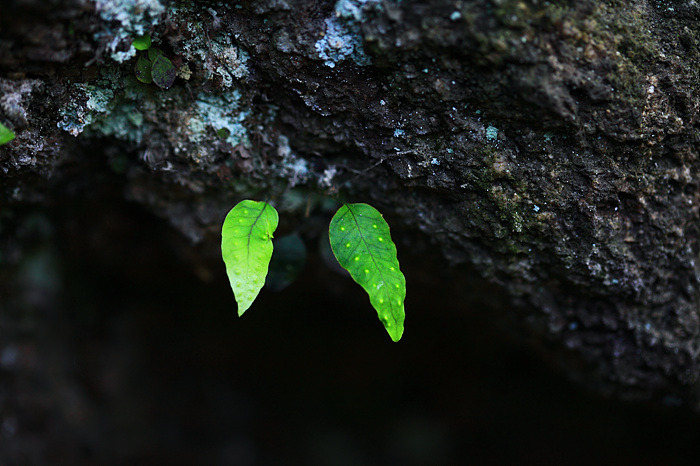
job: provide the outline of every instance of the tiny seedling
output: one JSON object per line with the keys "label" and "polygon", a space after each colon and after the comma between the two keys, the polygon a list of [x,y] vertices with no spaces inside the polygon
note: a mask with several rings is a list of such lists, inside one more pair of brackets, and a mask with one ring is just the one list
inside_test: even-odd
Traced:
{"label": "tiny seedling", "polygon": [[171,60],[166,57],[160,49],[151,46],[151,39],[150,35],[146,35],[137,38],[132,42],[133,46],[141,52],[138,57],[135,65],[134,70],[137,79],[141,82],[148,84],[153,83],[163,89],[169,89],[172,85],[176,77],[177,71]]}
{"label": "tiny seedling", "polygon": [[6,144],[15,138],[15,135],[13,131],[12,131],[1,123],[0,124],[0,145]]}
{"label": "tiny seedling", "polygon": [[[329,238],[332,250],[339,263],[367,293],[373,306],[393,341],[399,341],[403,333],[405,316],[404,303],[406,292],[405,276],[400,272],[396,248],[391,238],[389,226],[379,212],[367,203],[344,204],[332,218],[329,228]],[[274,207],[265,202],[245,200],[235,206],[227,215],[222,228],[222,255],[233,292],[238,305],[239,317],[249,308],[264,284],[273,251],[273,234],[278,224],[278,215]]]}

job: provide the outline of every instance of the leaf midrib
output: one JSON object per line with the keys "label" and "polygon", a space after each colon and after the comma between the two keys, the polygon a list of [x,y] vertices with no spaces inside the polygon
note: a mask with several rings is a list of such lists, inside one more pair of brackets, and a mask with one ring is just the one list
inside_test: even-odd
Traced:
{"label": "leaf midrib", "polygon": [[[358,233],[373,263],[375,268],[379,273],[382,281],[385,281],[381,268],[378,266],[366,240],[365,239],[355,214],[349,204],[345,204],[351,214],[357,228]],[[391,316],[394,321],[394,324],[398,327],[399,325],[397,320],[393,311],[394,305],[393,301],[389,298],[389,303],[391,310]]]}
{"label": "leaf midrib", "polygon": [[260,212],[251,225],[247,236],[246,259],[246,275],[248,275],[250,269],[249,265],[250,265],[249,257],[250,257],[251,246],[250,245],[253,231],[258,221],[259,221],[268,205],[267,203],[264,203],[262,208]]}

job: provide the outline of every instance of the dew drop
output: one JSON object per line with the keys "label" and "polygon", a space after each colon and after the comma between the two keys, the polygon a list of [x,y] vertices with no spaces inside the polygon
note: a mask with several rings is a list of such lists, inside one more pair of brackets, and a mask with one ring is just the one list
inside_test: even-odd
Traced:
{"label": "dew drop", "polygon": [[366,274],[369,273],[369,269],[366,269],[364,270]]}
{"label": "dew drop", "polygon": [[383,237],[378,237],[378,241],[383,242]]}
{"label": "dew drop", "polygon": [[359,261],[360,257],[359,256],[355,256],[354,259],[355,261]]}
{"label": "dew drop", "polygon": [[346,248],[350,248],[351,247],[351,243],[349,242],[345,244]]}

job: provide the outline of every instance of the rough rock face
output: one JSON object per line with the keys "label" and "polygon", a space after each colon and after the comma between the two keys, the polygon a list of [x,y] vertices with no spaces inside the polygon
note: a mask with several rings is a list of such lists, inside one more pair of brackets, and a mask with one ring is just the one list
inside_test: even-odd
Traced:
{"label": "rough rock face", "polygon": [[[635,398],[683,402],[697,410],[699,377],[698,210],[700,203],[696,90],[700,65],[700,6],[686,1],[547,2],[535,0],[400,2],[371,0],[220,2],[13,0],[0,16],[0,121],[15,131],[17,139],[0,148],[1,196],[6,207],[46,202],[51,192],[87,175],[97,156],[128,178],[127,195],[166,219],[194,242],[216,242],[221,219],[234,202],[244,197],[270,198],[288,218],[302,223],[305,212],[325,212],[329,198],[371,202],[390,217],[395,229],[420,230],[423,240],[438,245],[451,265],[469,264],[508,293],[521,316],[539,336],[563,351],[571,375],[601,390]],[[136,80],[133,38],[147,33],[179,71],[174,85],[166,90]]]}

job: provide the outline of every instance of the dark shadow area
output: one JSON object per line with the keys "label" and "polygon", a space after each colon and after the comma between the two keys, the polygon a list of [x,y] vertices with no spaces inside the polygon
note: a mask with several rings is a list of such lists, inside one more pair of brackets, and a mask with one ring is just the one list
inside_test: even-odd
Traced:
{"label": "dark shadow area", "polygon": [[481,464],[695,464],[700,420],[679,410],[603,399],[582,390],[551,369],[502,317],[508,313],[491,308],[491,291],[474,284],[468,276],[398,246],[409,284],[406,331],[401,342],[392,344],[359,286],[329,270],[314,251],[300,279],[278,294],[265,291],[242,319],[235,316],[235,303],[221,262],[208,256],[209,246],[193,248],[166,224],[134,205],[121,201],[121,182],[109,176],[97,174],[89,196],[83,188],[61,190],[71,194],[55,199],[51,209],[16,209],[2,213],[3,250],[0,359],[0,463],[5,464],[261,464],[376,465]]}

